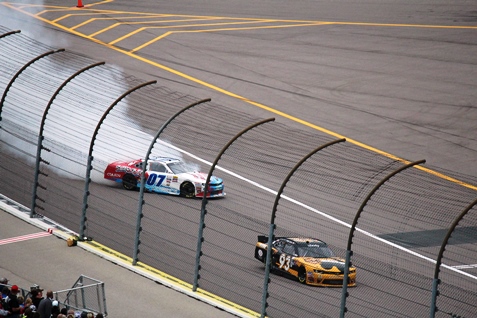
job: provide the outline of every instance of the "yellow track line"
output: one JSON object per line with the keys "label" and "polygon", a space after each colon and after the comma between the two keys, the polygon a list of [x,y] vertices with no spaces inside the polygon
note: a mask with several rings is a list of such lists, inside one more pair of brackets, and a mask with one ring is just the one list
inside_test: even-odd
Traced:
{"label": "yellow track line", "polygon": [[[177,28],[190,27],[213,26],[228,25],[233,24],[231,25],[244,24],[252,24],[258,22],[252,21],[248,21],[244,22],[224,22],[214,23],[192,24],[178,25],[168,26],[170,25],[162,26],[154,26],[142,27],[108,43],[112,45],[119,42],[131,36],[148,29],[164,29]],[[165,37],[163,33],[163,35],[157,37],[145,43],[138,47],[134,48],[131,52],[137,51]],[[167,34],[176,33],[173,31],[165,33]],[[137,22],[137,24],[146,24],[141,22]],[[239,30],[242,28],[233,28]],[[208,18],[206,21],[210,21]],[[165,23],[170,21],[164,21]]]}
{"label": "yellow track line", "polygon": [[[170,31],[147,42],[129,51],[129,52],[133,53],[138,51],[154,43],[168,35],[175,33],[200,33],[209,32],[228,31],[247,30],[258,29],[277,28],[281,28],[303,26],[310,26],[310,23],[305,25],[294,25],[266,26],[246,27],[224,28],[213,29],[195,30]],[[232,23],[225,23],[205,24],[177,26],[172,27],[168,26],[154,27],[144,27],[140,30],[155,28],[153,29],[166,28],[182,27],[193,26],[214,26],[231,24],[236,25],[241,23],[234,22]],[[119,41],[117,40],[110,42],[110,44],[116,43]],[[250,23],[256,23],[254,22],[242,22],[243,24]],[[121,40],[130,34],[122,37]],[[137,33],[136,31],[131,33]]]}
{"label": "yellow track line", "polygon": [[179,279],[155,268],[141,262],[138,262],[134,267],[132,264],[134,260],[130,257],[116,251],[100,243],[93,241],[83,241],[77,243],[81,246],[95,251],[99,254],[105,253],[117,264],[122,264],[124,267],[133,268],[146,272],[156,280],[173,286],[181,290],[186,290],[195,295],[199,295],[204,299],[208,299],[220,303],[224,306],[231,309],[236,312],[240,312],[248,315],[251,317],[260,317],[260,314],[247,308],[234,303],[200,288],[198,288],[196,292],[193,292],[193,285]]}
{"label": "yellow track line", "polygon": [[[76,35],[92,41],[98,44],[102,45],[133,58],[186,79],[226,95],[243,101],[252,105],[306,126],[338,138],[346,138],[346,141],[368,150],[377,153],[394,160],[399,161],[405,164],[409,163],[409,161],[367,145],[329,130],[272,108],[236,94],[196,78],[140,56],[109,44],[94,38],[90,38],[81,33],[43,18],[17,8],[7,3],[3,4],[14,10],[18,11],[61,29],[72,33]],[[414,167],[416,168],[446,180],[477,191],[477,186],[472,185],[427,168],[419,165]],[[347,23],[325,22],[329,24],[369,25],[374,26],[403,26],[426,27],[423,25],[389,24],[364,23]],[[430,28],[435,27],[444,27],[446,26],[432,26],[431,24]],[[477,27],[462,27],[472,29]],[[448,28],[458,28],[456,27],[446,27]]]}

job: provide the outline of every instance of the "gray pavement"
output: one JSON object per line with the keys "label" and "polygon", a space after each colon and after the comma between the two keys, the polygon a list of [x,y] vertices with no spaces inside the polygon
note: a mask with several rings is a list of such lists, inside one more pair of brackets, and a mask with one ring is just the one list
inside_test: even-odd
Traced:
{"label": "gray pavement", "polygon": [[[346,22],[350,23],[302,28],[265,29],[254,32],[230,32],[178,33],[142,50],[141,54],[168,67],[220,87],[229,88],[236,94],[317,125],[399,157],[428,160],[428,164],[472,176],[476,176],[475,103],[475,73],[476,67],[475,6],[471,2],[441,0],[431,3],[409,5],[407,1],[310,1],[299,2],[278,1],[227,3],[209,1],[161,3],[160,8],[154,1],[141,1],[132,6],[130,1],[118,0],[95,8],[142,12],[267,18]],[[220,317],[227,314],[156,283],[133,273],[78,248],[67,248],[63,241],[50,237],[2,246],[2,271],[11,279],[25,279],[25,284],[36,283],[51,289],[68,288],[81,273],[105,281],[110,317],[132,316],[138,317],[145,313],[149,316],[188,317],[183,311],[189,310],[194,317]],[[251,113],[259,113],[262,109],[247,107],[242,101],[194,84],[177,75],[146,64],[47,23],[5,10],[0,15],[2,22],[27,32],[43,33],[38,39],[59,46],[119,65],[130,73],[145,79],[160,79],[163,84],[177,91],[186,91],[195,96],[208,97]],[[0,238],[20,236],[28,226],[6,223],[0,218]],[[104,21],[99,19],[74,30],[88,35],[104,28]],[[115,28],[97,38],[108,42],[124,35],[121,28]],[[92,17],[77,15],[60,21],[66,26],[78,25]],[[131,309],[131,292],[142,300],[135,308]],[[52,20],[65,13],[51,13],[41,16]],[[163,289],[174,294],[170,299],[160,293]],[[183,304],[182,296],[193,303],[192,308]],[[52,0],[44,3],[64,6],[63,2]],[[164,34],[159,27],[155,36]],[[30,279],[21,278],[31,271]],[[371,21],[374,25],[360,25]],[[268,111],[263,117],[271,117]]]}
{"label": "gray pavement", "polygon": [[36,283],[46,290],[50,289],[56,291],[71,288],[79,276],[84,275],[104,282],[106,295],[108,317],[168,317],[189,318],[196,317],[219,318],[238,317],[219,308],[214,307],[212,299],[209,303],[199,300],[179,291],[180,286],[166,286],[155,281],[153,277],[144,276],[133,271],[132,267],[128,268],[119,266],[120,262],[115,262],[100,256],[80,246],[68,247],[65,240],[58,231],[54,231],[53,235],[21,241],[9,243],[8,239],[45,231],[41,224],[33,225],[28,222],[39,223],[34,219],[24,221],[29,218],[21,212],[16,212],[9,208],[10,213],[5,211],[5,204],[0,203],[0,276],[9,278],[10,283],[26,289]]}

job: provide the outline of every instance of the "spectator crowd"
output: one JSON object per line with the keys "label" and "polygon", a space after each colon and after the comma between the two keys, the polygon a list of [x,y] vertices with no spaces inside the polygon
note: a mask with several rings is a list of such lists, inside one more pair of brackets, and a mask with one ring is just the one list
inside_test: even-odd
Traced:
{"label": "spectator crowd", "polygon": [[39,286],[31,288],[29,292],[26,293],[16,285],[9,285],[7,278],[0,278],[0,289],[2,293],[2,298],[0,304],[0,318],[85,318],[103,318],[103,314],[84,311],[78,311],[66,306],[62,307],[58,301],[54,297],[53,291],[49,290],[46,293],[46,297],[43,296],[43,290]]}

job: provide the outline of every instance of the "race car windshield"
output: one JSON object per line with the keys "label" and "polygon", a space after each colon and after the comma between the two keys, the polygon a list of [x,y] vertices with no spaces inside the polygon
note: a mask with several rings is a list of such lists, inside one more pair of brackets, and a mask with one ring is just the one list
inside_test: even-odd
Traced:
{"label": "race car windshield", "polygon": [[298,249],[298,255],[301,257],[307,257],[324,258],[333,257],[335,256],[333,252],[329,247],[325,246],[314,245],[310,245],[308,246],[299,246]]}
{"label": "race car windshield", "polygon": [[180,162],[176,162],[174,163],[169,163],[168,166],[174,174],[176,174],[185,173],[190,171],[184,163]]}

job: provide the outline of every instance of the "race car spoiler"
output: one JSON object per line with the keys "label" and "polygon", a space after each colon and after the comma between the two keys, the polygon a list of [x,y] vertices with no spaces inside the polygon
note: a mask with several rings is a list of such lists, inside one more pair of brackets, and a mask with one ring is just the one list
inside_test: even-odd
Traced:
{"label": "race car spoiler", "polygon": [[267,243],[268,241],[268,236],[264,235],[258,235],[258,242],[263,243]]}
{"label": "race car spoiler", "polygon": [[[266,235],[258,235],[258,242],[263,243],[267,243],[268,241],[268,236]],[[272,241],[276,240],[274,239],[283,238],[281,237],[276,237],[274,235]]]}

